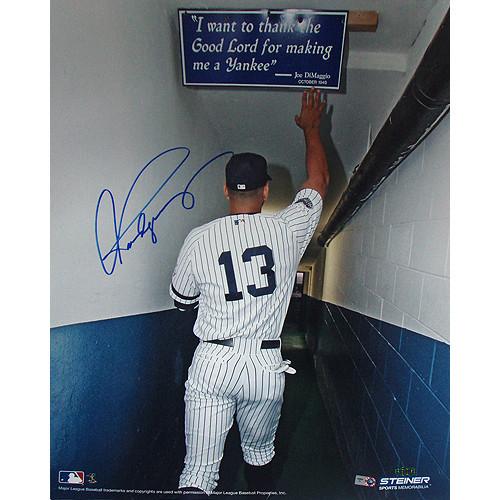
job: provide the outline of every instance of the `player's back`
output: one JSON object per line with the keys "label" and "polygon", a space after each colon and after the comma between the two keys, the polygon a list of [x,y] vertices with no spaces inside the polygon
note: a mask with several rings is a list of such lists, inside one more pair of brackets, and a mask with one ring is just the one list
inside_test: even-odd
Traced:
{"label": "player's back", "polygon": [[207,225],[199,236],[199,242],[195,251],[193,271],[198,280],[200,292],[200,298],[198,319],[194,330],[195,334],[205,339],[228,338],[238,336],[267,339],[278,338],[280,333],[294,281],[299,255],[298,247],[293,244],[293,236],[283,221],[273,216],[258,214],[243,214],[223,217]]}
{"label": "player's back", "polygon": [[277,214],[271,215],[258,213],[229,215],[215,220],[191,231],[184,243],[172,281],[171,295],[186,304],[199,303],[198,317],[194,327],[194,333],[203,340],[223,339],[240,336],[258,339],[274,339],[279,338],[293,288],[297,266],[317,224],[321,210],[321,198],[315,190],[305,189],[298,192],[293,204]]}

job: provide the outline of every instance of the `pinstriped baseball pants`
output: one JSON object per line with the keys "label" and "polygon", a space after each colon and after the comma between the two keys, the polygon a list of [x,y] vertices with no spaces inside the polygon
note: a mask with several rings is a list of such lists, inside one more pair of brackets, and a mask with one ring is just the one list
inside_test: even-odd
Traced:
{"label": "pinstriped baseball pants", "polygon": [[281,412],[285,382],[284,366],[280,349],[260,349],[260,340],[247,339],[239,337],[234,339],[234,346],[230,347],[204,342],[200,342],[194,354],[185,386],[185,426],[186,448],[185,466],[180,478],[179,487],[197,487],[210,494],[218,484],[220,463],[222,459],[225,441],[235,416],[240,433],[244,460],[251,465],[263,465],[271,461],[274,455],[274,440]]}

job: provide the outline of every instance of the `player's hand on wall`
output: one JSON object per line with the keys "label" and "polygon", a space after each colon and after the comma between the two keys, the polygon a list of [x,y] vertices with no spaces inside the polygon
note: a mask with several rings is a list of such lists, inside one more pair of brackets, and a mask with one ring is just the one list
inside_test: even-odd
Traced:
{"label": "player's hand on wall", "polygon": [[326,95],[325,99],[321,100],[321,94],[319,90],[312,88],[307,91],[304,91],[302,95],[302,104],[300,114],[295,116],[295,123],[306,133],[315,129],[319,130],[321,115],[326,106]]}

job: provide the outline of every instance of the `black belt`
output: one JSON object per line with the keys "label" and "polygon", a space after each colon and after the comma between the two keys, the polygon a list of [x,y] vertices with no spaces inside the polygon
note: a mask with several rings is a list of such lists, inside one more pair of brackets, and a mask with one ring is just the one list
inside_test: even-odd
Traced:
{"label": "black belt", "polygon": [[[261,340],[261,349],[267,349],[280,348],[281,344],[280,340]],[[211,343],[231,347],[235,346],[232,338],[229,339],[220,339],[210,340],[204,341]]]}

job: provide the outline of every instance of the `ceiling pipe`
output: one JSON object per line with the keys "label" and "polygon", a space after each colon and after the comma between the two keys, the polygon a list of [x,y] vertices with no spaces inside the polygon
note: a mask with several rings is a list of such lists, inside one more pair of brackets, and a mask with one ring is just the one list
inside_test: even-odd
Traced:
{"label": "ceiling pipe", "polygon": [[421,142],[449,110],[450,93],[450,17],[449,10],[432,40],[412,78],[360,164],[356,167],[344,192],[318,239],[320,246],[326,246],[335,236],[339,234],[347,223],[385,180]]}

